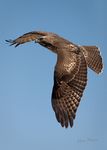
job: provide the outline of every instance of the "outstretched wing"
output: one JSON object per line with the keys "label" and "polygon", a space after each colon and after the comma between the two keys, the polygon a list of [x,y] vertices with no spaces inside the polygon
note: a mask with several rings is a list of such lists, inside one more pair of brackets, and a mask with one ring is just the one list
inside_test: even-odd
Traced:
{"label": "outstretched wing", "polygon": [[16,47],[21,44],[23,44],[27,42],[34,41],[36,41],[39,37],[44,36],[48,34],[47,32],[38,32],[40,31],[37,32],[33,31],[35,32],[30,32],[23,35],[14,40],[7,40],[5,41],[10,43],[10,45],[15,45],[15,47]]}
{"label": "outstretched wing", "polygon": [[[73,65],[72,65],[70,74],[65,74],[64,72],[63,77],[62,75],[60,79],[58,74],[61,74],[61,69],[59,70],[55,70],[54,77],[54,83],[52,95],[52,105],[56,115],[56,117],[58,121],[62,126],[63,128],[65,125],[66,129],[70,123],[71,128],[73,125],[73,120],[75,119],[76,111],[79,105],[80,100],[83,94],[83,92],[85,88],[87,81],[87,67],[85,59],[81,52],[78,54],[72,53],[72,57],[71,57],[73,61],[71,61]],[[59,65],[57,68],[63,67],[61,65],[61,63],[56,64]]]}

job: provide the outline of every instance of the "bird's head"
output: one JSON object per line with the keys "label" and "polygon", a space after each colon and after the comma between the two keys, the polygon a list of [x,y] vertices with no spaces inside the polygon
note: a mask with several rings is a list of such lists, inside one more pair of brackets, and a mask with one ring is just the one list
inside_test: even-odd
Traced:
{"label": "bird's head", "polygon": [[58,45],[56,42],[56,38],[55,35],[49,34],[50,35],[45,35],[41,36],[34,41],[45,47],[56,53],[57,53]]}
{"label": "bird's head", "polygon": [[35,42],[36,42],[45,47],[56,53],[58,53],[59,50],[63,49],[66,45],[67,43],[68,45],[69,41],[67,41],[61,37],[56,34],[51,33],[47,33],[49,34],[43,35],[41,36],[36,39]]}

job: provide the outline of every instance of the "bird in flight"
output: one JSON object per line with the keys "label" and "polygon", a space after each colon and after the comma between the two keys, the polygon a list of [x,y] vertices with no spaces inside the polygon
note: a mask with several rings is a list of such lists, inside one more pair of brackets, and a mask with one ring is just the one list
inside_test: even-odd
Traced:
{"label": "bird in flight", "polygon": [[82,95],[87,83],[87,70],[88,66],[90,68],[98,74],[101,72],[103,67],[102,58],[99,51],[98,47],[94,46],[80,46],[73,43],[56,34],[49,32],[33,31],[35,32],[30,32],[23,35],[19,37],[14,40],[5,40],[11,44],[9,45],[15,45],[15,48],[16,47],[27,42],[33,41],[47,48],[53,52],[57,54],[57,60],[54,71],[54,83],[53,87],[51,100],[53,109],[55,113],[57,120],[61,125],[62,127],[66,127],[66,129],[69,125],[71,127],[73,126],[73,122],[75,118],[77,109],[79,105]]}

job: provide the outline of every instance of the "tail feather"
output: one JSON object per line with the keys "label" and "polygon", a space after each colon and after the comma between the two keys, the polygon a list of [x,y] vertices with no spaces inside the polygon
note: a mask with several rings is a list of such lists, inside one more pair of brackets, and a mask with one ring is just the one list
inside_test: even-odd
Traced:
{"label": "tail feather", "polygon": [[81,46],[81,49],[85,57],[88,67],[95,71],[95,72],[99,74],[102,70],[103,66],[102,59],[99,48],[95,46]]}

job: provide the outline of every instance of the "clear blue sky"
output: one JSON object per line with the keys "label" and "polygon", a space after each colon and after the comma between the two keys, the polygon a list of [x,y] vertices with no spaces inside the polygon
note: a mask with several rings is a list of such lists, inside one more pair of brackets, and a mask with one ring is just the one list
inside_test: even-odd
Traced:
{"label": "clear blue sky", "polygon": [[[102,150],[107,150],[107,74],[106,66],[107,64],[107,0],[32,0],[0,0],[0,150],[72,150]],[[77,113],[73,128],[64,129],[58,124],[51,106],[51,92],[53,84],[53,73],[56,60],[56,55],[50,52],[46,49],[34,43],[29,43],[21,46],[15,49],[14,47],[10,47],[5,42],[6,39],[15,38],[25,33],[33,30],[52,31],[80,45],[96,45],[100,47],[104,62],[105,68],[103,73],[99,76],[89,69],[88,75],[89,81]]]}

